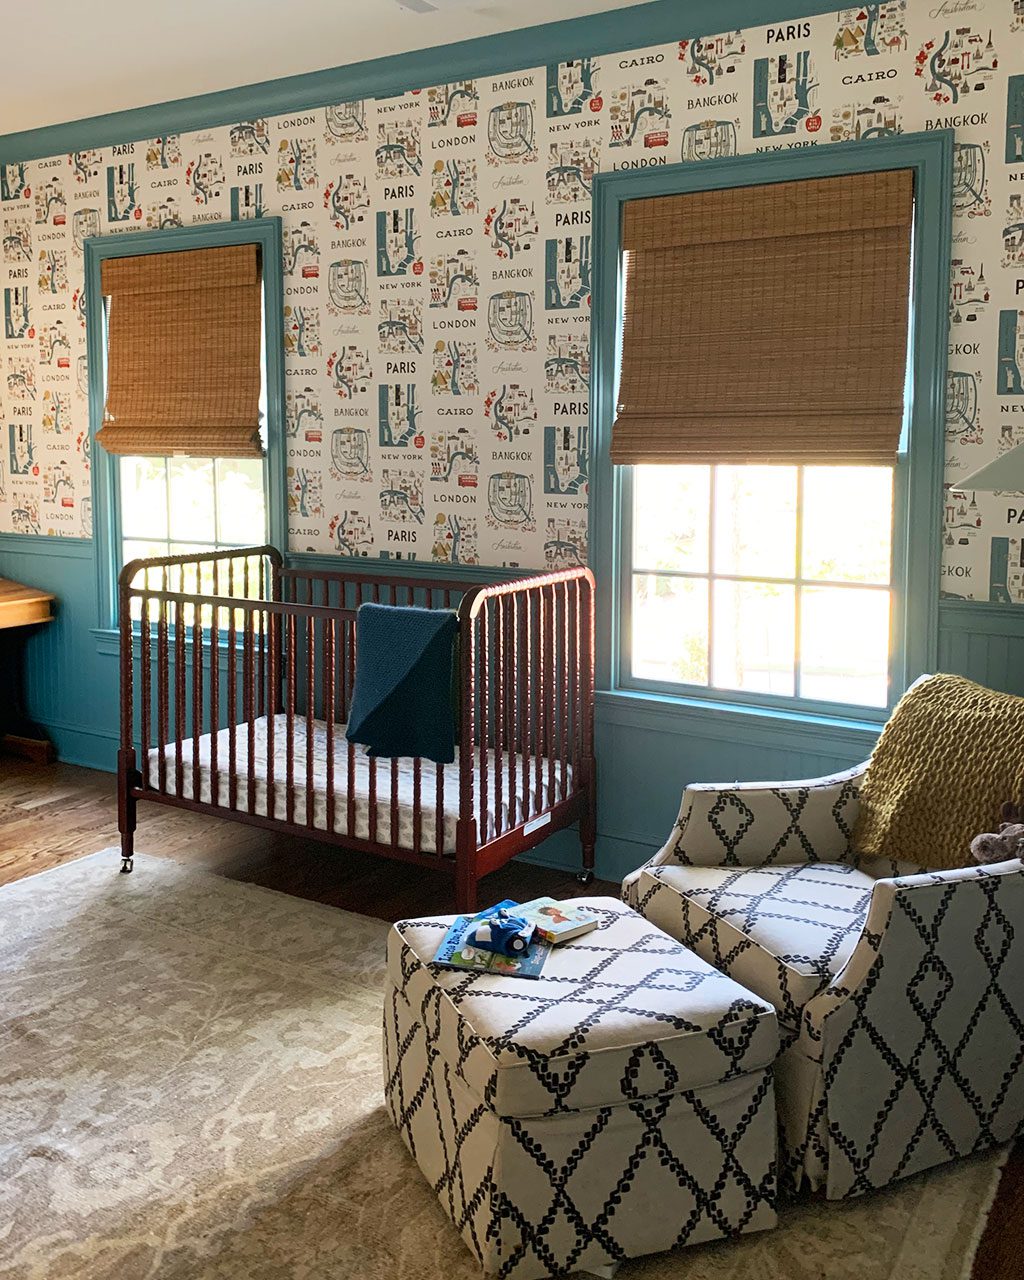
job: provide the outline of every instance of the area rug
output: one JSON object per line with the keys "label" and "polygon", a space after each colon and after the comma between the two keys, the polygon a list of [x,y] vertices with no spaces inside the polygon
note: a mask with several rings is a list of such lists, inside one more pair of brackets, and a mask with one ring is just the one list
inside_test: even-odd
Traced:
{"label": "area rug", "polygon": [[[140,855],[132,876],[120,876],[115,851],[107,851],[0,889],[0,1277],[22,1280],[197,1280],[473,1280],[481,1274],[405,1151],[382,1107],[378,1024],[386,924]],[[813,1200],[785,1210],[778,1231],[627,1263],[620,1280],[955,1280],[967,1276],[1003,1158],[995,1152],[912,1180],[891,1191],[840,1205]]]}

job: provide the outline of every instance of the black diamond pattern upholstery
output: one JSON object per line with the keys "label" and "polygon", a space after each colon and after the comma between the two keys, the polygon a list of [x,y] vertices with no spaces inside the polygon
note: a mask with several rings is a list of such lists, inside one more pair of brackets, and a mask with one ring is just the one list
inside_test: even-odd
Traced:
{"label": "black diamond pattern upholstery", "polygon": [[600,928],[553,951],[537,981],[445,970],[429,962],[451,919],[399,921],[390,935],[384,1022],[386,1100],[394,1121],[451,1220],[487,1271],[523,1280],[563,1274],[681,1245],[774,1226],[776,1128],[771,1068],[779,1047],[774,1009],[612,899],[582,899],[600,914]]}
{"label": "black diamond pattern upholstery", "polygon": [[[859,784],[868,765],[863,764],[845,772],[817,779],[775,784],[692,785],[685,788],[676,822],[666,844],[645,867],[673,863],[686,866],[757,867],[812,862],[840,862],[848,859],[851,835],[859,807]],[[642,867],[624,878],[623,900],[636,907],[637,884]]]}
{"label": "black diamond pattern upholstery", "polygon": [[[907,874],[907,865],[858,858],[848,847],[860,770],[812,782],[688,788],[673,835],[659,854],[625,879],[622,895],[651,920],[778,1007],[785,1045],[774,1069],[781,1138],[780,1174],[787,1187],[825,1187],[830,1199],[861,1193],[1010,1138],[1024,1129],[1024,872],[1020,859],[990,866]],[[713,824],[743,808],[751,818],[720,835]],[[845,897],[825,891],[823,884],[845,885]],[[793,818],[793,794],[804,797],[801,814]]]}
{"label": "black diamond pattern upholstery", "polygon": [[639,911],[650,921],[740,983],[774,1004],[782,1020],[795,1030],[805,1003],[831,982],[853,950],[864,924],[874,880],[851,864],[815,863],[757,868],[658,866],[644,871],[638,886]]}
{"label": "black diamond pattern upholstery", "polygon": [[864,931],[837,981],[805,1006],[799,1038],[782,1057],[788,1082],[796,1056],[814,1063],[820,1084],[789,1165],[803,1143],[812,1147],[811,1164],[821,1160],[830,1198],[862,1193],[945,1161],[1007,1141],[1024,1127],[1024,866],[1016,859],[1004,863],[880,880],[876,883]]}

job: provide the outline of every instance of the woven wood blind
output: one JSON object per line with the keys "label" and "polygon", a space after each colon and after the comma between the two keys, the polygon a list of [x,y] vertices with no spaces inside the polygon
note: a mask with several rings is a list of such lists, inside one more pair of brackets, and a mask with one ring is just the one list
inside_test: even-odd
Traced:
{"label": "woven wood blind", "polygon": [[626,266],[620,386],[610,453],[614,463],[778,463],[893,464],[902,427],[908,326],[913,178],[907,169],[636,200],[626,203],[622,237]]}
{"label": "woven wood blind", "polygon": [[259,403],[261,384],[261,295],[258,247],[251,244],[108,259],[102,263],[102,290],[108,301],[108,382],[104,420],[96,439],[109,453],[129,455],[260,456]]}

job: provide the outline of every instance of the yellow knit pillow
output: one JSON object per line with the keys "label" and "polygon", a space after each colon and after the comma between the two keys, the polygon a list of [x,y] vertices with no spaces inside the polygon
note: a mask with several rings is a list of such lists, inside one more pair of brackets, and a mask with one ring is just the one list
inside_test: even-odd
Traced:
{"label": "yellow knit pillow", "polygon": [[862,788],[860,813],[853,834],[852,846],[860,854],[908,860],[928,869],[949,869],[973,864],[969,844],[977,833],[997,829],[1000,807],[1006,801],[1024,801],[1024,698],[996,692],[956,675],[938,674],[916,683],[899,701],[875,746]]}

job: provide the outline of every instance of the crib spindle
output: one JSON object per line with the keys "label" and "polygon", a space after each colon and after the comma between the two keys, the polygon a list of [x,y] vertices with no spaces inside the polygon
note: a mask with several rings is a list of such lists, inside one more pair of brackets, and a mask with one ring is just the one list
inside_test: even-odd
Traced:
{"label": "crib spindle", "polygon": [[505,673],[503,664],[504,656],[504,597],[498,596],[495,600],[493,699],[494,736],[494,781],[493,832],[496,837],[504,830],[503,807],[503,748],[505,728]]}
{"label": "crib spindle", "polygon": [[541,812],[545,806],[543,791],[543,767],[545,750],[544,733],[544,709],[548,686],[546,665],[547,657],[547,639],[549,626],[544,589],[537,591],[537,664],[535,669],[537,673],[537,688],[534,703],[533,735],[535,756],[534,761],[534,793],[530,816]]}
{"label": "crib spindle", "polygon": [[[335,749],[334,737],[335,713],[335,618],[327,617],[324,622],[323,641],[324,701],[326,729],[326,796],[325,817],[326,829],[332,833],[335,828]],[[325,597],[328,595],[325,584]]]}
{"label": "crib spindle", "polygon": [[377,762],[375,757],[369,756],[368,761],[368,772],[369,776],[368,787],[368,836],[371,841],[377,841]]}
{"label": "crib spindle", "polygon": [[558,626],[557,595],[553,585],[549,590],[550,597],[548,615],[547,644],[547,669],[548,695],[545,706],[547,723],[546,734],[546,753],[548,773],[546,807],[550,807],[556,802],[556,718],[559,688],[557,642]]}
{"label": "crib spindle", "polygon": [[[140,758],[144,774],[148,779],[148,765],[151,730],[152,696],[151,671],[151,632],[150,615],[151,599],[148,594],[144,594],[141,599],[140,640],[140,693],[141,697],[140,720]],[[149,569],[143,571],[143,586],[149,588]]]}
{"label": "crib spindle", "polygon": [[[228,807],[233,810],[237,807],[237,728],[238,714],[237,691],[237,673],[236,610],[230,607],[227,611],[227,637],[226,641],[227,653],[227,721],[229,734],[228,743]],[[229,594],[233,595],[232,575],[229,567]]]}
{"label": "crib spindle", "polygon": [[[183,742],[186,730],[185,709],[186,683],[185,639],[186,623],[182,606],[176,603],[174,615],[175,650],[175,774],[176,794],[180,799],[183,795]],[[179,572],[179,594],[182,588],[182,574]]]}
{"label": "crib spindle", "polygon": [[[346,830],[350,837],[355,835],[356,822],[355,769],[355,748],[349,740],[347,749],[346,795],[347,799]],[[351,699],[354,682],[356,656],[355,643],[355,624],[353,620],[346,623],[347,649],[346,680],[346,723],[351,709]]]}
{"label": "crib spindle", "polygon": [[412,829],[412,847],[414,853],[419,854],[422,850],[422,760],[418,756],[413,759],[413,806]]}
{"label": "crib spindle", "polygon": [[507,635],[505,648],[507,669],[506,690],[506,709],[508,749],[507,770],[508,793],[507,806],[507,824],[510,829],[517,824],[517,750],[522,749],[518,732],[517,703],[518,603],[514,596],[508,603],[506,614]]}
{"label": "crib spindle", "polygon": [[[310,827],[314,826],[315,797],[314,771],[315,714],[316,710],[315,687],[316,626],[314,616],[306,617],[306,762],[306,825]],[[309,579],[309,604],[313,605],[313,582]]]}
{"label": "crib spindle", "polygon": [[219,764],[218,753],[220,681],[219,676],[219,639],[220,611],[218,606],[214,606],[210,626],[210,645],[209,649],[210,661],[209,687],[210,753],[210,803],[220,805]]}
{"label": "crib spindle", "polygon": [[202,664],[203,657],[201,611],[198,604],[194,607],[192,623],[193,682],[192,695],[192,799],[198,800],[202,799],[200,748],[203,721],[202,706],[203,685]]}
{"label": "crib spindle", "polygon": [[266,722],[266,817],[276,817],[275,751],[276,721],[278,690],[280,683],[280,670],[281,652],[279,648],[280,634],[280,617],[269,608],[266,624],[269,635],[269,640],[267,656],[268,674],[268,710]]}
{"label": "crib spindle", "polygon": [[355,623],[349,620],[345,625],[344,638],[343,698],[342,721],[347,724],[350,714],[355,668]]}
{"label": "crib spindle", "polygon": [[[268,657],[267,630],[271,622],[271,616],[262,609],[249,616],[258,630],[255,638],[258,667],[258,705],[257,714],[260,718],[268,714],[272,717],[277,708],[275,687],[267,672]],[[260,557],[258,563],[258,599],[262,601],[268,599],[266,566],[265,557]],[[245,563],[248,574],[249,557],[245,557]],[[250,596],[247,579],[246,598]]]}
{"label": "crib spindle", "polygon": [[[162,792],[167,791],[167,765],[166,750],[169,728],[169,650],[168,627],[168,602],[161,598],[157,623],[158,701],[157,708],[158,730],[158,784]],[[167,568],[162,568],[162,591],[166,594],[168,587]]]}
{"label": "crib spindle", "polygon": [[559,762],[560,766],[559,799],[565,799],[568,793],[567,783],[570,700],[569,681],[569,673],[572,662],[569,625],[569,607],[570,595],[568,583],[563,583],[560,590],[561,606],[560,676],[559,735]]}
{"label": "crib spindle", "polygon": [[521,714],[519,737],[521,756],[521,801],[523,822],[533,815],[530,801],[530,763],[531,753],[530,730],[532,719],[530,672],[533,668],[532,657],[531,615],[530,598],[525,595],[522,600],[523,627],[522,632],[522,645],[517,673]]}
{"label": "crib spindle", "polygon": [[[571,671],[572,704],[575,710],[577,706],[580,656],[582,651],[581,646],[581,601],[578,580],[574,583],[573,598],[573,636],[574,658]],[[574,714],[572,753],[573,778],[575,787],[579,785],[578,774],[580,766],[582,745],[580,720],[578,714]]]}
{"label": "crib spindle", "polygon": [[478,837],[481,842],[489,839],[489,825],[487,820],[489,796],[488,757],[489,743],[488,722],[489,684],[488,653],[488,613],[486,602],[479,613],[478,624],[479,663],[478,700],[479,774],[478,785]]}
{"label": "crib spindle", "polygon": [[286,672],[285,680],[286,698],[286,792],[285,803],[286,821],[290,823],[294,815],[294,735],[296,680],[296,619],[294,614],[288,613],[285,618]]}
{"label": "crib spindle", "polygon": [[392,757],[390,761],[390,817],[389,840],[394,844],[398,844],[399,834],[398,770],[398,762],[397,758]]}

